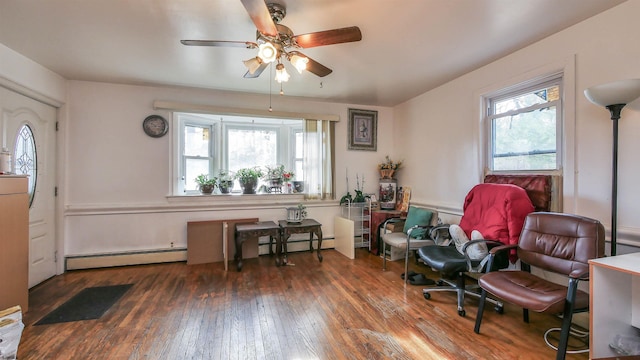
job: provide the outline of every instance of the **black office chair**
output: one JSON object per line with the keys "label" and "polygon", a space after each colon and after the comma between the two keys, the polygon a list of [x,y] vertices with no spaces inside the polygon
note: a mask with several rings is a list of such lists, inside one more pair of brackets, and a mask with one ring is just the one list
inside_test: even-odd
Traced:
{"label": "black office chair", "polygon": [[[503,244],[497,241],[485,240],[472,240],[463,247],[464,254],[461,254],[453,244],[449,246],[424,246],[418,250],[418,256],[426,265],[441,273],[441,277],[436,283],[435,287],[427,288],[423,289],[423,295],[425,299],[431,299],[431,292],[446,291],[455,291],[457,294],[457,309],[460,316],[466,316],[464,305],[465,294],[480,298],[479,286],[475,282],[467,284],[468,273],[481,273],[485,272],[488,257],[483,259],[472,259],[469,257],[468,250],[470,246],[480,243],[485,243],[489,249]],[[508,258],[506,255],[498,258],[494,263],[494,269],[499,269],[508,266]],[[488,297],[487,301],[494,303],[496,312],[503,313],[503,304]]]}
{"label": "black office chair", "polygon": [[[463,215],[459,225],[467,234],[471,234],[472,230],[477,230],[489,240],[472,240],[464,245],[462,254],[455,246],[423,246],[418,251],[418,256],[424,263],[442,274],[442,278],[436,282],[437,286],[423,289],[424,299],[431,299],[431,292],[446,291],[457,291],[457,308],[459,316],[465,316],[464,303],[465,295],[480,297],[479,288],[474,279],[467,285],[468,273],[484,273],[489,254],[479,260],[468,255],[471,247],[481,243],[486,244],[489,249],[496,246],[517,242],[525,217],[535,209],[525,190],[515,185],[501,184],[478,184],[467,194],[463,207]],[[494,261],[493,268],[498,269],[508,266],[509,254]],[[486,299],[496,305],[496,311],[502,312],[502,303],[492,299]]]}

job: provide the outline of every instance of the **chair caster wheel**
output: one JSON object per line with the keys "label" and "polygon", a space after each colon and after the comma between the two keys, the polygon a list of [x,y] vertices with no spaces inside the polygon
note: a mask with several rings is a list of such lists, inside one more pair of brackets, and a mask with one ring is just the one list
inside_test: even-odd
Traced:
{"label": "chair caster wheel", "polygon": [[428,300],[429,300],[431,296],[430,293],[426,292],[424,293],[423,294],[424,298]]}
{"label": "chair caster wheel", "polygon": [[437,280],[436,283],[437,286],[441,286],[445,285],[444,281],[440,280]]}
{"label": "chair caster wheel", "polygon": [[458,315],[462,317],[465,317],[466,316],[466,312],[463,308],[462,310],[458,310]]}
{"label": "chair caster wheel", "polygon": [[504,307],[502,306],[495,306],[494,308],[495,312],[499,314],[503,314],[504,312]]}

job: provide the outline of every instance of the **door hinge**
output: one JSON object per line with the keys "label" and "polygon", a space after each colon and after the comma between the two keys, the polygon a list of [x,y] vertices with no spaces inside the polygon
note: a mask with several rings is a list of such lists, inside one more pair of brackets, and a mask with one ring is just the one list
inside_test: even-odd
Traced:
{"label": "door hinge", "polygon": [[56,187],[58,186],[54,187],[54,197],[57,197],[58,195],[58,187]]}
{"label": "door hinge", "polygon": [[59,131],[59,123],[57,120],[55,123],[55,130],[56,132]]}
{"label": "door hinge", "polygon": [[58,251],[54,251],[54,263],[57,263],[58,261]]}

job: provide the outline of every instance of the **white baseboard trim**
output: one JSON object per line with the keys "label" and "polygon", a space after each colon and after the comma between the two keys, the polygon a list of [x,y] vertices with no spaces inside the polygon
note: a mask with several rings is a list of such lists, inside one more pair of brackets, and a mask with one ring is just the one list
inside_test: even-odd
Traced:
{"label": "white baseboard trim", "polygon": [[70,256],[65,258],[65,271],[70,270],[90,269],[99,268],[121,266],[171,262],[187,261],[187,250],[183,248],[175,248],[177,249],[155,250],[134,252],[118,253],[99,254],[76,256]]}
{"label": "white baseboard trim", "polygon": [[[91,269],[122,266],[187,261],[187,248],[170,249],[128,252],[83,255],[65,257],[65,271],[74,270]],[[293,242],[288,245],[288,252],[309,251],[309,241],[305,241]],[[323,240],[323,249],[330,249],[334,248],[334,238]],[[260,244],[259,249],[259,255],[269,254],[268,248],[268,244]],[[313,248],[317,249],[317,240],[314,239]]]}

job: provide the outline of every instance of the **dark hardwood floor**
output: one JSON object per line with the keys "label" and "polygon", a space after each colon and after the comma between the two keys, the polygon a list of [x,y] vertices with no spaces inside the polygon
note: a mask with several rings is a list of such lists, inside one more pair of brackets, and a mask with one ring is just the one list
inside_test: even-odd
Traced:
{"label": "dark hardwood floor", "polygon": [[[76,271],[57,276],[30,290],[30,309],[24,316],[24,328],[17,359],[368,359],[553,359],[556,352],[545,345],[543,335],[547,328],[560,326],[555,317],[533,313],[529,324],[522,323],[521,309],[507,306],[503,316],[487,309],[480,336],[473,332],[477,303],[477,299],[466,299],[466,317],[457,316],[455,293],[433,293],[431,300],[424,300],[420,286],[405,285],[401,279],[402,261],[388,263],[388,271],[381,272],[381,259],[363,250],[357,250],[355,260],[350,260],[333,250],[323,251],[324,261],[320,264],[315,255],[308,252],[290,254],[289,259],[295,266],[276,267],[273,258],[266,256],[245,261],[242,272],[225,272],[222,263],[191,265],[177,263]],[[101,319],[48,325],[33,325],[41,318],[84,288],[132,282],[133,286]],[[412,262],[413,269],[435,279],[438,275]],[[588,354],[568,355],[568,359],[588,359]]]}

